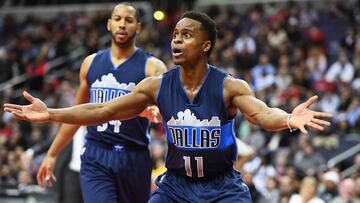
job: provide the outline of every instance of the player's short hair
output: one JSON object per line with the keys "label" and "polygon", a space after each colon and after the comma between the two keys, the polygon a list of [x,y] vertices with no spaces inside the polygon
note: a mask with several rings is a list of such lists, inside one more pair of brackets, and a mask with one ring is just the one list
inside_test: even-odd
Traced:
{"label": "player's short hair", "polygon": [[129,2],[122,2],[120,3],[115,6],[114,7],[111,13],[110,19],[111,17],[112,16],[114,11],[117,6],[122,5],[128,6],[134,8],[135,10],[135,17],[138,23],[139,21],[140,23],[141,17],[140,12],[138,8],[133,4]]}

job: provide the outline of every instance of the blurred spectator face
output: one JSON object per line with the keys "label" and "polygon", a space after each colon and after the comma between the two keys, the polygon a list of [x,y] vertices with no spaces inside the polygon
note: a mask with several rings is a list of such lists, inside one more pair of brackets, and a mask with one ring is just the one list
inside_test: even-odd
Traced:
{"label": "blurred spectator face", "polygon": [[356,165],[357,170],[360,170],[360,153],[356,155],[354,161],[355,167]]}
{"label": "blurred spectator face", "polygon": [[277,154],[275,161],[275,165],[278,166],[285,166],[287,161],[287,154],[283,153],[278,155]]}
{"label": "blurred spectator face", "polygon": [[344,180],[340,183],[339,189],[340,195],[341,196],[343,200],[350,200],[352,197],[355,191],[355,181],[349,178]]}
{"label": "blurred spectator face", "polygon": [[119,4],[121,5],[116,6],[113,11],[110,19],[108,19],[107,28],[109,32],[110,30],[112,37],[112,42],[119,46],[127,46],[132,44],[137,33],[140,32],[141,27],[136,16],[136,11],[133,7],[125,5]]}
{"label": "blurred spectator face", "polygon": [[20,171],[20,172],[18,176],[18,183],[21,184],[28,185],[32,183],[32,178],[31,176],[27,171],[24,170]]}
{"label": "blurred spectator face", "polygon": [[288,59],[287,55],[282,55],[279,59],[279,66],[288,66],[289,62],[289,57]]}
{"label": "blurred spectator face", "polygon": [[293,193],[294,187],[294,182],[292,180],[289,176],[284,176],[280,178],[279,183],[279,188],[281,195],[291,195]]}
{"label": "blurred spectator face", "polygon": [[244,39],[246,39],[248,37],[248,33],[245,31],[241,32],[241,33],[240,37]]}
{"label": "blurred spectator face", "polygon": [[355,179],[355,191],[354,192],[356,197],[359,198],[360,198],[360,176],[357,176]]}
{"label": "blurred spectator face", "polygon": [[266,187],[268,191],[271,191],[277,188],[277,182],[275,178],[273,177],[268,177],[266,184]]}
{"label": "blurred spectator face", "polygon": [[326,191],[336,191],[337,189],[337,185],[339,182],[340,178],[338,172],[332,171],[328,171],[323,175],[323,179],[325,186]]}
{"label": "blurred spectator face", "polygon": [[259,63],[265,65],[263,64],[267,64],[269,61],[269,59],[267,55],[266,54],[262,54],[259,58]]}
{"label": "blurred spectator face", "polygon": [[344,54],[340,54],[339,58],[339,62],[342,64],[347,64],[345,63],[349,60],[347,60],[347,56]]}
{"label": "blurred spectator face", "polygon": [[313,149],[312,145],[308,143],[308,144],[303,147],[303,150],[305,155],[309,155],[313,154]]}
{"label": "blurred spectator face", "polygon": [[315,178],[310,176],[309,177],[305,177],[302,182],[300,188],[300,196],[301,196],[303,200],[309,200],[316,196],[317,188],[317,182]]}
{"label": "blurred spectator face", "polygon": [[291,178],[295,178],[296,176],[296,170],[294,166],[287,166],[286,171],[287,176],[289,176]]}
{"label": "blurred spectator face", "polygon": [[41,132],[39,128],[34,128],[31,134],[31,139],[35,142],[37,142],[41,140]]}
{"label": "blurred spectator face", "polygon": [[304,58],[304,54],[302,49],[297,47],[297,48],[294,49],[294,54],[293,52],[295,60],[298,61],[302,61]]}

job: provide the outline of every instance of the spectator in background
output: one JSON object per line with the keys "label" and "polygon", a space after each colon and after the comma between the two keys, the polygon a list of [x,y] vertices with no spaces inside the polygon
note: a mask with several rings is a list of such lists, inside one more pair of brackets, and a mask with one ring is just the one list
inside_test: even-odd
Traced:
{"label": "spectator in background", "polygon": [[151,175],[152,180],[151,191],[153,192],[156,188],[155,181],[157,177],[166,171],[165,162],[165,154],[166,150],[164,144],[159,140],[152,140],[149,147],[150,148],[150,152],[153,163],[153,167]]}
{"label": "spectator in background", "polygon": [[341,52],[338,57],[338,60],[330,66],[328,70],[325,75],[325,80],[329,82],[338,83],[342,83],[348,85],[350,84],[354,76],[355,70],[353,66],[349,61],[345,53]]}
{"label": "spectator in background", "polygon": [[300,135],[299,140],[300,150],[297,151],[294,157],[294,163],[296,167],[300,169],[307,175],[315,175],[319,170],[325,166],[325,161],[321,154],[317,153],[310,142],[306,137]]}
{"label": "spectator in background", "polygon": [[[330,203],[347,203],[352,202],[355,190],[355,184],[354,180],[348,178],[340,182],[339,187],[339,191],[340,195],[334,198]],[[356,201],[355,203],[357,203]]]}
{"label": "spectator in background", "polygon": [[292,194],[297,190],[297,181],[289,176],[285,175],[281,177],[280,176],[279,183],[279,190],[280,192],[279,203],[288,203],[290,199]]}
{"label": "spectator in background", "polygon": [[325,202],[326,203],[330,203],[333,199],[339,195],[339,193],[337,187],[337,186],[340,181],[340,177],[337,171],[328,171],[327,172],[323,174],[322,180],[324,185],[324,191],[321,192],[320,196]]}
{"label": "spectator in background", "polygon": [[353,27],[348,27],[346,31],[346,35],[340,40],[340,44],[343,49],[347,53],[345,54],[351,58],[352,58],[354,51],[356,39],[355,31]]}
{"label": "spectator in background", "polygon": [[334,92],[330,90],[325,90],[325,91],[322,98],[320,99],[319,104],[319,109],[320,109],[325,112],[331,113],[335,115],[337,112],[337,110],[340,105],[340,100],[339,95]]}
{"label": "spectator in background", "polygon": [[270,86],[274,83],[275,79],[275,74],[276,74],[274,66],[270,63],[268,54],[261,54],[259,57],[259,62],[251,71],[251,76],[254,83],[254,86],[255,90],[261,90]]}
{"label": "spectator in background", "polygon": [[314,177],[310,176],[306,176],[302,181],[300,187],[299,194],[293,194],[290,199],[289,202],[290,203],[325,203],[322,199],[321,200],[317,194],[317,189],[318,183],[317,181]]}
{"label": "spectator in background", "polygon": [[237,57],[237,66],[239,70],[240,71],[249,71],[253,64],[253,58],[256,51],[256,45],[255,41],[246,31],[242,31],[239,37],[235,40],[234,47]]}
{"label": "spectator in background", "polygon": [[358,175],[354,177],[355,184],[354,199],[355,202],[360,202],[360,173],[358,174],[356,174]]}
{"label": "spectator in background", "polygon": [[268,179],[269,178],[274,177],[276,176],[276,172],[274,167],[271,163],[271,155],[270,151],[265,148],[261,148],[258,153],[258,156],[254,157],[254,159],[248,162],[244,165],[244,170],[247,171],[251,172],[253,175],[253,181],[256,188],[261,194],[261,195],[265,197],[269,196],[269,192],[266,187],[267,187],[267,181],[263,181]]}
{"label": "spectator in background", "polygon": [[310,75],[312,82],[323,79],[323,76],[327,68],[327,59],[324,53],[323,54],[323,50],[318,47],[310,47],[308,51],[308,56],[306,59],[306,66]]}
{"label": "spectator in background", "polygon": [[267,38],[269,44],[272,48],[276,50],[280,49],[281,46],[288,41],[287,32],[286,34],[285,30],[281,27],[279,22],[273,22],[270,30],[268,33]]}
{"label": "spectator in background", "polygon": [[266,181],[266,192],[258,202],[261,203],[278,203],[280,198],[280,192],[278,188],[278,182],[275,177],[268,177]]}

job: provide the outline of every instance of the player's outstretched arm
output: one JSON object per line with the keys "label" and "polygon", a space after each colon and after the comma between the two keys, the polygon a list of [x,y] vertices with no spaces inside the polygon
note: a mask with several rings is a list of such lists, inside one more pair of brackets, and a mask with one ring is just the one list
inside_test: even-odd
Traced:
{"label": "player's outstretched arm", "polygon": [[278,108],[270,108],[262,101],[256,98],[248,84],[245,81],[228,77],[224,83],[224,87],[230,99],[230,105],[239,109],[242,113],[251,123],[256,124],[267,130],[274,131],[282,130],[288,128],[295,129],[299,129],[302,133],[307,134],[307,131],[305,127],[310,127],[319,130],[323,130],[325,125],[329,127],[330,123],[323,119],[332,117],[332,115],[327,113],[314,111],[308,108],[317,101],[318,97],[314,96],[309,99],[305,102],[299,105],[289,114]]}
{"label": "player's outstretched arm", "polygon": [[4,104],[4,110],[11,113],[19,119],[26,120],[33,122],[47,122],[52,121],[72,124],[85,125],[98,124],[110,121],[111,120],[123,120],[135,117],[140,113],[148,106],[154,104],[154,98],[152,93],[154,80],[153,78],[147,78],[135,87],[132,93],[128,94],[105,103],[93,104],[84,104],[66,108],[52,109],[54,108],[48,108],[40,99],[32,97],[28,92],[24,92],[24,97],[32,104],[26,105]]}

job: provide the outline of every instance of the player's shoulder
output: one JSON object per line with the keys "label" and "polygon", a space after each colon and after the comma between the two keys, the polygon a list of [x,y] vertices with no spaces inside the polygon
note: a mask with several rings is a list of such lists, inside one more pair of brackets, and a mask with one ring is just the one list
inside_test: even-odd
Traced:
{"label": "player's shoulder", "polygon": [[158,58],[154,57],[155,56],[150,56],[147,61],[146,64],[146,70],[148,78],[150,76],[160,75],[166,72],[167,70],[167,68],[163,61]]}
{"label": "player's shoulder", "polygon": [[97,54],[98,53],[93,53],[85,57],[84,62],[86,61],[91,62],[92,62],[95,57]]}
{"label": "player's shoulder", "polygon": [[233,76],[229,74],[225,77],[224,82],[224,90],[229,92],[230,93],[234,93],[238,94],[239,93],[244,94],[248,94],[252,92],[250,85],[244,80],[237,78],[233,77]]}

